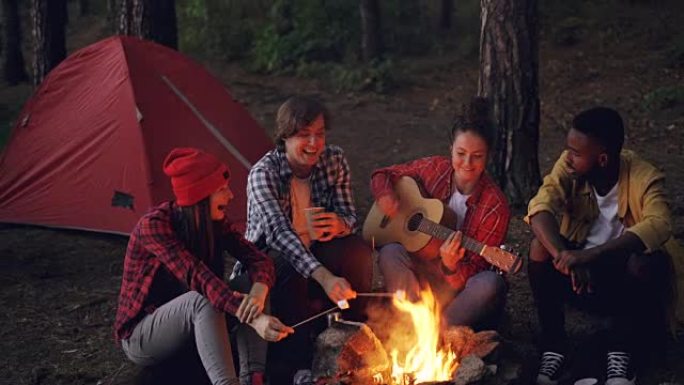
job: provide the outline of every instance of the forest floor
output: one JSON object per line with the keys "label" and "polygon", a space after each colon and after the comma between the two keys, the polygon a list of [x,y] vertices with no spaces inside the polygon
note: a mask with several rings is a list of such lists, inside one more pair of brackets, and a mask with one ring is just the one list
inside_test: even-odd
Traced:
{"label": "forest floor", "polygon": [[[137,369],[127,361],[111,337],[126,241],[123,237],[27,227],[0,227],[0,335],[0,350],[3,356],[0,366],[0,384],[128,384],[134,381]],[[267,76],[248,73],[238,65],[213,62],[204,63],[270,133],[278,105],[292,94],[315,95],[327,105],[334,117],[334,128],[329,132],[328,141],[344,148],[350,162],[356,203],[363,219],[371,203],[368,185],[370,173],[375,168],[433,154],[446,154],[448,150],[447,132],[453,113],[477,91],[477,61],[443,55],[426,58],[400,59],[396,64],[402,83],[398,89],[385,95],[360,92],[338,93],[320,81],[286,76]],[[543,41],[540,48],[540,96],[541,100],[540,159],[542,173],[546,173],[564,146],[564,136],[573,115],[585,108],[600,104],[617,107],[627,122],[626,147],[635,150],[666,172],[676,235],[684,240],[684,105],[678,104],[650,109],[645,107],[647,95],[670,86],[684,84],[684,68],[667,68],[664,46],[652,43],[656,38],[647,34],[629,34],[621,40],[586,39],[570,47],[559,47]],[[512,278],[507,306],[508,322],[505,338],[532,354],[538,325],[525,272]],[[644,369],[641,384],[684,383],[684,342],[670,339],[665,357]],[[0,88],[0,115],[9,116],[16,111],[30,93],[27,86]],[[518,210],[512,220],[507,242],[525,254],[531,236],[528,227],[522,222],[523,212]],[[581,339],[594,333],[598,328],[596,320],[571,311],[567,323],[571,336]],[[84,46],[99,34],[81,34],[69,44],[74,48]],[[532,365],[536,357],[531,355],[525,358]]]}

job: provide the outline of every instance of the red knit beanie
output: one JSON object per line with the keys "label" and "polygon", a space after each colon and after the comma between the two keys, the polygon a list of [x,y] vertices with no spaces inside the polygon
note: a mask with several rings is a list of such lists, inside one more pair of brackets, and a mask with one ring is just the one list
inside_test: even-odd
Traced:
{"label": "red knit beanie", "polygon": [[181,206],[189,206],[195,204],[215,192],[226,182],[230,175],[228,167],[213,156],[200,150],[192,148],[174,148],[167,156],[163,165],[163,172],[170,177],[173,190],[176,199],[176,203]]}

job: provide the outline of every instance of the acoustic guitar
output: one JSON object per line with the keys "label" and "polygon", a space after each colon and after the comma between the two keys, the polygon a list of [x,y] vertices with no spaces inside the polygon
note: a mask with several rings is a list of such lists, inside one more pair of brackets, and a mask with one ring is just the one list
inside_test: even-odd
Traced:
{"label": "acoustic guitar", "polygon": [[[442,243],[453,233],[456,226],[456,214],[446,205],[438,199],[426,198],[422,195],[418,185],[414,179],[404,176],[394,185],[394,190],[399,200],[399,211],[391,218],[387,217],[378,206],[377,202],[373,205],[363,225],[363,238],[377,246],[382,246],[389,243],[397,242],[403,245],[409,253],[426,260],[431,260],[439,257],[439,249]],[[500,270],[512,274],[518,273],[522,266],[522,257],[512,252],[505,246],[497,247],[489,246],[467,236],[463,236],[461,242],[462,247],[481,256],[488,262]]]}

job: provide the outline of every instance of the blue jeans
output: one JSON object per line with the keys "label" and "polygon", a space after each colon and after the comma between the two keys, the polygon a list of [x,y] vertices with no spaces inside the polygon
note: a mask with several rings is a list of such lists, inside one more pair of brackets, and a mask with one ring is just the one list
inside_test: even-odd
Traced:
{"label": "blue jeans", "polygon": [[405,290],[409,299],[417,300],[421,288],[428,284],[441,304],[443,316],[448,325],[459,325],[468,326],[478,330],[495,328],[505,304],[507,289],[506,283],[500,275],[492,271],[482,271],[469,278],[464,287],[460,290],[453,289],[445,282],[439,269],[439,261],[427,262],[413,258],[401,244],[393,243],[382,247],[379,252],[379,266],[385,280],[385,285],[388,291]]}

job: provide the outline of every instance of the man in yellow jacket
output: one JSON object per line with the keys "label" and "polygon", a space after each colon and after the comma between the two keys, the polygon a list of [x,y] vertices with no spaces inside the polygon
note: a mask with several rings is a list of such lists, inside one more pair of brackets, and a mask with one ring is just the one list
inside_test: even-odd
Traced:
{"label": "man in yellow jacket", "polygon": [[[684,256],[672,234],[669,208],[665,193],[664,174],[629,150],[623,150],[624,128],[620,115],[610,108],[596,107],[584,111],[576,116],[566,139],[566,148],[544,181],[537,194],[529,203],[526,222],[530,224],[535,236],[530,247],[529,279],[537,308],[541,327],[541,359],[537,384],[557,384],[567,352],[567,338],[564,326],[564,305],[566,301],[578,302],[604,311],[612,319],[608,341],[606,385],[632,385],[636,379],[632,357],[634,345],[638,336],[649,330],[664,330],[667,305],[677,298],[672,288],[681,282],[681,273]],[[674,305],[677,316],[684,315],[682,305]]]}

